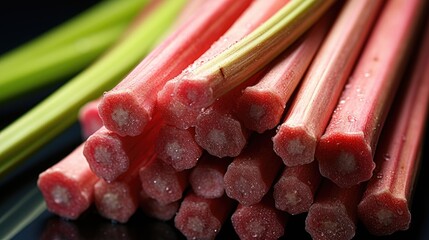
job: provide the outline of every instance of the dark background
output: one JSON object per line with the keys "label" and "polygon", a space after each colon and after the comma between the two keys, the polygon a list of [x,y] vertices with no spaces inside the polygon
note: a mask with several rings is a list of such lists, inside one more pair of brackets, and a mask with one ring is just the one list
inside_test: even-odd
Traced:
{"label": "dark background", "polygon": [[[171,222],[160,222],[147,217],[139,211],[130,220],[128,224],[113,224],[97,215],[95,209],[90,209],[78,221],[66,221],[46,211],[26,226],[16,235],[15,239],[183,239]],[[98,2],[94,0],[64,0],[62,1],[4,1],[0,4],[0,55],[5,52],[26,42],[43,32],[59,24],[83,10]],[[62,134],[27,160],[25,165],[15,171],[4,179],[0,179],[0,217],[28,192],[36,188],[37,175],[66,155],[81,142],[80,129],[78,124],[76,123]],[[422,158],[421,172],[417,180],[417,184],[412,207],[412,223],[408,231],[398,233],[385,237],[375,237],[368,234],[363,226],[359,225],[356,239],[429,239],[429,197],[427,186],[429,176],[428,161],[428,131],[426,131],[426,141]],[[42,90],[0,105],[0,130],[51,93],[62,84],[49,86]],[[304,215],[299,215],[291,218],[286,228],[286,238],[291,239],[310,239],[309,235],[304,230]],[[227,223],[222,230],[219,239],[235,239],[231,224]],[[0,225],[0,230],[5,227]],[[63,82],[69,80],[64,78]],[[38,193],[38,198],[42,197]]]}

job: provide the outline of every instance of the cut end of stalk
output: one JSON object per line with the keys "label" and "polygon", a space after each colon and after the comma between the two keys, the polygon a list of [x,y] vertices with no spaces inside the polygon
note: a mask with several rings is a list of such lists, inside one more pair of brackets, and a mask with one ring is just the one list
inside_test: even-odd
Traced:
{"label": "cut end of stalk", "polygon": [[277,210],[269,206],[260,203],[250,206],[239,206],[236,210],[231,217],[232,224],[234,229],[237,233],[241,239],[278,239],[284,235],[284,226],[286,223],[285,216],[279,216],[282,214]]}
{"label": "cut end of stalk", "polygon": [[38,182],[38,187],[42,193],[46,203],[48,210],[64,218],[73,220],[78,218],[89,206],[90,201],[87,199],[91,197],[85,194],[81,190],[81,186],[75,184],[74,179],[65,178],[61,172],[53,170],[48,170],[40,174]]}
{"label": "cut end of stalk", "polygon": [[290,167],[295,166],[307,164],[313,162],[317,144],[317,141],[314,135],[310,134],[305,127],[297,126],[289,126],[285,124],[281,124],[276,134],[273,138],[273,148],[277,155],[281,157],[285,165]]}
{"label": "cut end of stalk", "polygon": [[316,149],[316,158],[319,163],[319,167],[321,175],[329,179],[339,186],[347,188],[368,180],[372,177],[375,166],[370,146],[366,144],[364,139],[363,134],[346,134],[338,133],[322,137]]}
{"label": "cut end of stalk", "polygon": [[195,141],[204,149],[212,155],[220,158],[225,157],[235,157],[239,155],[247,143],[248,133],[241,125],[240,122],[228,115],[211,114],[215,112],[210,111],[206,113],[201,114],[198,118],[197,126],[195,128]]}
{"label": "cut end of stalk", "polygon": [[189,239],[214,239],[216,235],[217,235],[221,228],[222,224],[216,217],[214,217],[210,207],[206,202],[202,201],[201,202],[195,201],[191,202],[183,201],[176,216],[174,220],[175,227],[181,232]]}
{"label": "cut end of stalk", "polygon": [[162,159],[165,163],[171,166],[178,171],[180,171],[194,167],[197,163],[202,154],[202,149],[195,141],[191,131],[175,128],[177,127],[167,126],[167,125],[162,128],[156,141],[156,150],[158,154],[158,158]]}
{"label": "cut end of stalk", "polygon": [[117,93],[113,91],[110,91],[103,96],[99,105],[99,113],[105,127],[121,136],[136,136],[142,133],[145,126],[150,120],[150,114],[147,109],[142,108],[137,99],[135,95],[130,93],[120,91],[122,92]]}
{"label": "cut end of stalk", "polygon": [[310,189],[308,185],[303,183],[298,179],[294,177],[281,177],[278,181],[274,186],[273,197],[275,201],[275,207],[280,210],[287,212],[292,215],[303,213],[308,211],[314,199],[312,190]]}
{"label": "cut end of stalk", "polygon": [[165,204],[171,203],[177,201],[182,198],[183,193],[185,186],[180,185],[188,179],[184,177],[185,172],[176,172],[174,168],[166,164],[160,159],[155,159],[152,163],[145,167],[141,168],[139,173],[142,186],[142,188],[149,197],[158,200],[160,203]]}
{"label": "cut end of stalk", "polygon": [[173,100],[175,100],[190,108],[199,109],[209,106],[212,102],[213,96],[213,89],[209,87],[208,81],[202,81],[201,79],[193,80],[189,80],[184,78],[180,81],[178,81],[175,87],[175,93],[173,96]]}
{"label": "cut end of stalk", "polygon": [[191,108],[187,105],[173,97],[174,95],[174,86],[173,82],[176,80],[171,80],[166,84],[162,90],[158,93],[157,104],[157,111],[160,111],[163,118],[167,124],[174,126],[181,129],[186,129],[190,127],[194,127],[196,124],[196,120],[202,109],[195,108]]}
{"label": "cut end of stalk", "polygon": [[260,202],[268,190],[264,180],[259,170],[256,166],[234,165],[230,165],[227,171],[224,176],[225,190],[227,196],[238,201],[240,203],[247,206]]}
{"label": "cut end of stalk", "polygon": [[362,221],[370,233],[379,236],[390,235],[397,231],[406,230],[410,227],[411,216],[406,199],[395,197],[391,192],[384,192],[379,194],[372,194],[364,197],[358,206],[358,212],[360,220]]}
{"label": "cut end of stalk", "polygon": [[306,231],[310,234],[313,239],[351,239],[355,236],[356,226],[354,222],[348,215],[344,206],[340,205],[335,205],[313,204],[310,209],[305,221],[305,227]]}
{"label": "cut end of stalk", "polygon": [[212,168],[206,168],[200,167],[202,168],[194,168],[190,175],[189,181],[192,188],[195,194],[202,197],[209,198],[216,198],[221,197],[224,193],[224,175],[220,172]]}
{"label": "cut end of stalk", "polygon": [[272,93],[258,90],[253,90],[250,86],[244,90],[242,96],[238,100],[237,104],[237,108],[238,116],[244,125],[246,127],[259,133],[262,133],[267,130],[275,128],[279,124],[284,110],[285,104],[280,101],[279,98]]}
{"label": "cut end of stalk", "polygon": [[92,171],[99,177],[103,179],[108,182],[112,182],[114,180],[123,173],[127,172],[129,165],[129,159],[127,153],[123,151],[122,144],[120,140],[110,136],[106,139],[97,135],[98,134],[92,134],[85,143],[83,153]]}
{"label": "cut end of stalk", "polygon": [[102,180],[101,180],[96,183],[94,187],[95,203],[97,210],[101,216],[111,220],[123,223],[127,222],[129,218],[133,215],[137,208],[138,207],[137,198],[136,196],[132,196],[133,192],[126,184],[120,182],[116,182],[108,183]]}

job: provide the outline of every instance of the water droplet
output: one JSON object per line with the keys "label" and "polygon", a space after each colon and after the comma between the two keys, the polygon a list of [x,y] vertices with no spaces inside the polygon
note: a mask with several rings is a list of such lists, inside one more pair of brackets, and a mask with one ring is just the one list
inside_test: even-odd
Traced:
{"label": "water droplet", "polygon": [[354,115],[349,115],[347,118],[350,123],[356,122],[357,121],[356,117],[352,116]]}
{"label": "water droplet", "polygon": [[382,173],[378,173],[376,176],[377,179],[382,179],[383,178],[383,174]]}
{"label": "water droplet", "polygon": [[387,161],[391,159],[391,157],[389,153],[385,153],[383,157],[385,161],[386,160]]}
{"label": "water droplet", "polygon": [[345,104],[346,100],[343,99],[339,101],[339,104]]}
{"label": "water droplet", "polygon": [[365,78],[369,78],[371,75],[371,73],[369,72],[365,72],[364,75]]}

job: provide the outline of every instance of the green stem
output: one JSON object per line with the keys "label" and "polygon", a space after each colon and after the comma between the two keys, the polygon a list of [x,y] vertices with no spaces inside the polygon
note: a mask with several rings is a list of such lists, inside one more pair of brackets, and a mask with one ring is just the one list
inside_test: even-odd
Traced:
{"label": "green stem", "polygon": [[0,103],[17,96],[21,94],[53,82],[59,79],[62,79],[78,72],[88,65],[117,40],[125,28],[126,24],[118,24],[87,36],[76,41],[60,47],[57,50],[49,52],[38,57],[33,61],[24,61],[18,67],[6,69],[0,73],[0,89],[3,89],[0,93]]}
{"label": "green stem", "polygon": [[121,22],[124,23],[129,22],[148,2],[148,0],[137,0],[115,1],[111,0],[109,1],[104,1],[81,14],[64,23],[33,40],[3,55],[0,60],[0,72],[9,68],[18,67],[21,61],[27,61],[36,57],[41,54],[54,50],[58,47],[76,40],[84,36],[101,30],[117,24]]}
{"label": "green stem", "polygon": [[173,1],[165,1],[145,18],[142,23],[134,28],[132,32],[127,32],[127,36],[123,39],[105,55],[92,65],[23,116],[0,132],[0,177],[7,173],[11,168],[19,163],[40,146],[46,143],[56,135],[76,120],[80,107],[87,102],[100,96],[104,91],[108,90],[118,83],[151,49],[156,41],[173,22],[180,11],[185,4],[187,0],[175,0]]}

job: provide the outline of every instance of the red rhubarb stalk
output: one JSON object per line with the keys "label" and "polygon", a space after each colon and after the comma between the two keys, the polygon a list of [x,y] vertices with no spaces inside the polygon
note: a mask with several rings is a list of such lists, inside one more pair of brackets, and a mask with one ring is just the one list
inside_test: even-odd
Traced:
{"label": "red rhubarb stalk", "polygon": [[[319,162],[319,167],[322,175],[330,179],[341,187],[348,187],[370,179],[375,166],[373,157],[380,133],[398,86],[407,59],[408,53],[422,8],[422,1],[400,1],[394,0],[387,3],[378,20],[359,60],[351,75],[327,128],[321,138],[316,150],[316,158]],[[325,110],[325,106],[319,106]]]}
{"label": "red rhubarb stalk", "polygon": [[179,102],[184,106],[188,106],[195,109],[199,109],[204,108],[210,105],[217,99],[245,81],[260,70],[294,42],[320,18],[335,1],[315,1],[293,1],[287,4],[274,15],[245,37],[213,58],[203,63],[191,71],[181,75],[177,82],[171,97],[170,102]]}
{"label": "red rhubarb stalk", "polygon": [[100,114],[104,124],[107,128],[121,135],[135,136],[141,134],[146,125],[152,118],[156,101],[157,92],[164,86],[167,81],[176,76],[210,47],[210,45],[222,35],[250,3],[250,0],[237,1],[231,0],[223,0],[219,1],[208,1],[202,5],[200,11],[205,14],[197,13],[193,15],[172,33],[155,49],[113,89],[105,93],[99,106]]}
{"label": "red rhubarb stalk", "polygon": [[99,99],[97,99],[87,103],[83,106],[81,108],[79,112],[79,116],[78,117],[81,128],[82,135],[83,139],[86,139],[93,134],[103,126],[103,123],[99,115],[98,110]]}
{"label": "red rhubarb stalk", "polygon": [[251,132],[250,130],[244,127],[235,115],[235,106],[234,102],[242,93],[243,89],[257,82],[264,73],[264,71],[260,71],[250,79],[226,94],[220,98],[210,106],[201,112],[196,119],[195,134],[195,141],[210,154],[220,158],[227,157],[234,157],[238,156],[246,145]]}
{"label": "red rhubarb stalk", "polygon": [[145,166],[140,169],[140,179],[142,186],[144,192],[151,198],[155,199],[161,203],[166,204],[180,200],[183,196],[185,190],[188,185],[188,179],[189,171],[187,170],[181,171],[179,172],[159,159],[155,155],[155,159]]}
{"label": "red rhubarb stalk", "polygon": [[180,204],[180,200],[178,201],[173,202],[169,203],[165,203],[159,202],[159,201],[148,196],[148,194],[143,190],[142,189],[140,196],[140,207],[145,214],[150,217],[163,221],[168,221],[174,218],[179,208]]}
{"label": "red rhubarb stalk", "polygon": [[111,183],[107,183],[105,180],[101,179],[96,183],[94,187],[95,203],[98,213],[102,216],[115,222],[126,223],[129,219],[135,212],[139,205],[139,193],[141,186],[138,175],[131,178],[129,176],[127,180],[116,180]]}
{"label": "red rhubarb stalk", "polygon": [[100,215],[113,221],[123,223],[127,222],[139,207],[140,199],[140,193],[142,187],[139,176],[139,169],[148,164],[154,159],[154,150],[153,146],[149,154],[142,154],[137,157],[140,159],[136,159],[128,170],[114,181],[109,183],[102,179],[97,182],[94,187],[95,205]]}
{"label": "red rhubarb stalk", "polygon": [[259,202],[270,189],[276,176],[280,172],[282,164],[281,160],[273,151],[271,139],[272,134],[267,133],[263,135],[253,135],[253,139],[250,140],[249,144],[239,156],[235,158],[228,167],[224,176],[225,190],[227,195],[244,205],[251,205]]}
{"label": "red rhubarb stalk", "polygon": [[[182,75],[191,71],[198,66],[214,57],[247,35],[270,17],[290,0],[266,0],[264,1],[253,1],[252,3],[234,23],[222,37],[218,40],[198,59],[184,71]],[[200,111],[199,109],[195,109],[186,105],[179,101],[174,101],[173,97],[177,83],[180,79],[181,75],[180,75],[171,81],[169,81],[158,95],[158,102],[159,108],[162,112],[167,123],[174,125],[180,128],[186,128],[195,126],[196,122],[195,121]]]}
{"label": "red rhubarb stalk", "polygon": [[45,200],[48,210],[62,217],[69,219],[76,219],[93,203],[94,195],[93,186],[98,181],[98,177],[91,171],[83,154],[83,144],[82,144],[58,163],[44,171],[39,176],[37,184]]}
{"label": "red rhubarb stalk", "polygon": [[286,166],[295,166],[309,163],[313,161],[316,149],[317,143],[324,131],[334,110],[346,82],[358,58],[362,48],[374,24],[384,1],[360,0],[355,1],[348,1],[344,6],[311,65],[300,87],[297,95],[284,121],[280,126],[276,135],[273,139],[275,152],[283,159]]}
{"label": "red rhubarb stalk", "polygon": [[426,35],[423,39],[419,51],[419,56],[411,76],[410,81],[404,82],[409,84],[395,102],[395,107],[388,119],[386,125],[383,129],[379,145],[376,152],[375,159],[377,166],[374,175],[368,184],[363,197],[358,207],[359,217],[370,232],[375,235],[389,235],[400,230],[408,230],[411,219],[410,206],[415,180],[419,167],[421,159],[421,152],[425,126],[427,122],[429,99],[429,54],[429,25],[426,23]]}
{"label": "red rhubarb stalk", "polygon": [[230,215],[235,205],[233,200],[224,195],[219,198],[206,199],[198,196],[191,192],[186,195],[186,196],[181,203],[179,210],[174,220],[175,227],[188,239],[213,239],[216,237],[224,223]]}
{"label": "red rhubarb stalk", "polygon": [[209,154],[204,154],[198,162],[198,163],[191,171],[189,178],[189,182],[191,186],[194,193],[199,196],[206,198],[217,198],[222,196],[225,192],[224,176],[226,172],[227,168],[231,161],[231,158],[218,158]]}
{"label": "red rhubarb stalk", "polygon": [[266,195],[261,201],[253,205],[248,206],[239,204],[231,217],[233,227],[240,239],[245,240],[249,239],[274,240],[278,239],[284,235],[287,218],[287,214],[279,210],[274,207],[274,202],[270,195]]}
{"label": "red rhubarb stalk", "polygon": [[277,181],[274,186],[273,197],[275,201],[275,207],[290,214],[294,215],[307,212],[314,200],[315,195],[320,183],[321,179],[317,163],[313,161],[312,163],[291,167],[286,167]]}
{"label": "red rhubarb stalk", "polygon": [[161,127],[159,135],[156,140],[156,152],[158,153],[158,157],[162,160],[167,164],[172,166],[176,171],[180,171],[193,168],[197,163],[203,152],[202,148],[197,144],[194,137],[195,133],[194,128],[182,129],[169,125],[165,125]]}
{"label": "red rhubarb stalk", "polygon": [[111,182],[127,171],[133,163],[135,159],[146,159],[138,156],[143,155],[152,155],[155,147],[155,140],[158,135],[162,123],[155,120],[141,135],[133,137],[127,136],[122,137],[104,127],[100,128],[97,132],[91,135],[86,141],[84,149],[84,154],[93,172],[98,176],[108,182]]}
{"label": "red rhubarb stalk", "polygon": [[305,220],[305,230],[311,235],[312,239],[323,240],[348,240],[353,238],[356,232],[357,216],[357,205],[361,197],[362,187],[359,185],[355,185],[349,188],[340,188],[335,184],[328,180],[323,182],[317,194],[315,202],[311,206]]}
{"label": "red rhubarb stalk", "polygon": [[260,133],[273,128],[279,124],[287,102],[305,73],[330,26],[327,20],[328,16],[314,26],[295,43],[278,57],[273,62],[269,64],[267,73],[260,79],[258,83],[245,89],[242,94],[237,100],[237,116],[244,125],[247,128]]}

